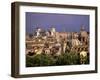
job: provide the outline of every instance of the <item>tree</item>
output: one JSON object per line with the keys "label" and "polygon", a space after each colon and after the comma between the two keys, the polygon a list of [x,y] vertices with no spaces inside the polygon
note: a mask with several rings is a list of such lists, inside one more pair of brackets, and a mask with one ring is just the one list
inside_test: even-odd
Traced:
{"label": "tree", "polygon": [[32,57],[26,56],[26,66],[29,67],[42,66],[53,66],[55,64],[54,61],[54,60],[51,55],[37,54],[39,55],[35,55]]}
{"label": "tree", "polygon": [[67,65],[78,64],[79,59],[78,61],[79,57],[77,54],[73,53],[65,53],[57,57],[56,64],[59,65]]}

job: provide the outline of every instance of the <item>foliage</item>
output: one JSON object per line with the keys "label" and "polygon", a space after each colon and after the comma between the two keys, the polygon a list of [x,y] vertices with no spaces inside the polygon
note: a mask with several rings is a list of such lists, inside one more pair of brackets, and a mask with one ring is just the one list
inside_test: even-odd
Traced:
{"label": "foliage", "polygon": [[77,54],[73,53],[67,53],[63,54],[59,56],[58,57],[56,63],[58,65],[67,65],[78,64],[78,60],[79,58]]}
{"label": "foliage", "polygon": [[[68,52],[70,53],[62,53],[61,55],[57,56],[47,55],[49,54],[45,55],[47,54],[37,54],[32,56],[26,55],[26,66],[29,67],[43,66],[51,66],[64,65],[74,65],[81,64],[80,61],[80,55],[79,57],[78,53],[72,52]],[[85,64],[89,64],[89,56],[85,58]]]}
{"label": "foliage", "polygon": [[29,56],[26,56],[26,65],[27,67],[40,66],[49,66],[54,64],[53,58],[49,55],[37,54],[39,55],[31,56],[33,57]]}

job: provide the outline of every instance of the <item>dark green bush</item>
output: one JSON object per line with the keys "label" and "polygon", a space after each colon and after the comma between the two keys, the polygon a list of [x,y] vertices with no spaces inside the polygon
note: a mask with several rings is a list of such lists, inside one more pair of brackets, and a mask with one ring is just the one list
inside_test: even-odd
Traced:
{"label": "dark green bush", "polygon": [[[57,56],[48,55],[44,54],[33,55],[33,56],[26,55],[26,66],[29,67],[42,66],[51,66],[64,65],[71,65],[82,64],[80,62],[80,58],[78,54],[78,53],[71,52],[69,53],[62,53],[61,55]],[[89,58],[88,56],[85,60],[85,64],[89,64]]]}
{"label": "dark green bush", "polygon": [[38,66],[49,66],[54,65],[54,61],[52,57],[49,55],[37,54],[39,55],[31,56],[33,57],[27,56],[26,57],[26,65],[27,67]]}
{"label": "dark green bush", "polygon": [[58,65],[65,65],[78,64],[78,58],[79,58],[77,54],[73,53],[65,53],[59,56],[58,57],[56,63]]}

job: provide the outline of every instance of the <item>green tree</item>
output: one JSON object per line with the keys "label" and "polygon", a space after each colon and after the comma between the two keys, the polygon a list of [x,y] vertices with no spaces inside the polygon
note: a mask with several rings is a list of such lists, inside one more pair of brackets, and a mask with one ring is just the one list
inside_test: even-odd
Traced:
{"label": "green tree", "polygon": [[35,55],[31,57],[30,56],[26,56],[26,66],[29,67],[42,66],[53,66],[55,64],[54,61],[54,60],[51,55],[37,54],[39,55]]}

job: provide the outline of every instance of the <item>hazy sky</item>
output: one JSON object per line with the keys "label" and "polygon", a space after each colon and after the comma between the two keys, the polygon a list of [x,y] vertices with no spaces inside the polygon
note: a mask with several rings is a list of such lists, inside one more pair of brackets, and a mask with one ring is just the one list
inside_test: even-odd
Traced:
{"label": "hazy sky", "polygon": [[51,28],[49,27],[55,27],[56,29],[56,31],[60,32],[64,31],[69,32],[79,32],[82,25],[84,25],[86,31],[89,31],[89,15],[80,15],[66,14],[60,14],[46,13],[38,13],[26,12],[26,32],[29,33],[33,33],[33,30],[38,27],[42,27],[41,28],[46,30],[49,29]]}

